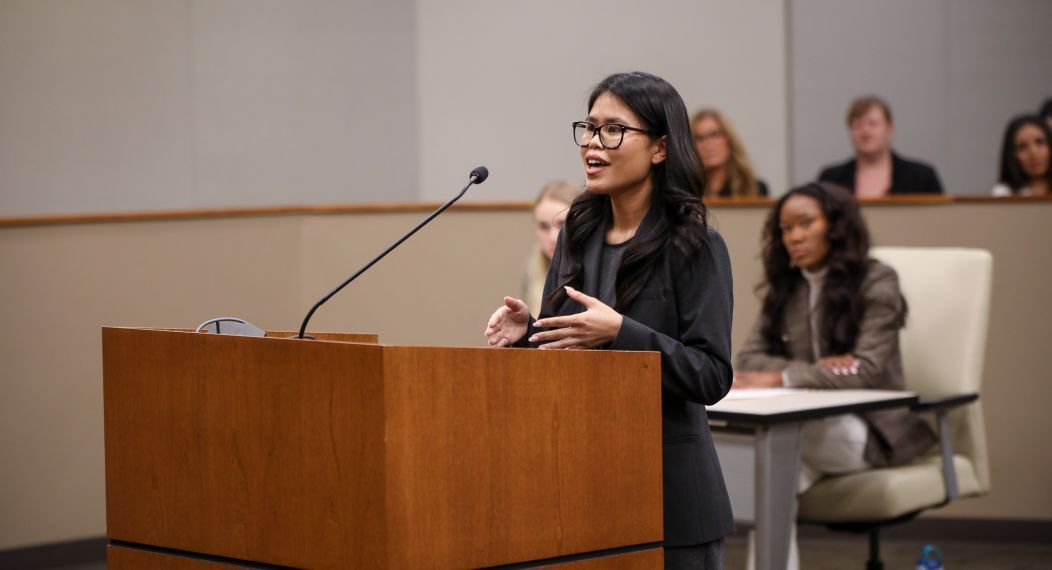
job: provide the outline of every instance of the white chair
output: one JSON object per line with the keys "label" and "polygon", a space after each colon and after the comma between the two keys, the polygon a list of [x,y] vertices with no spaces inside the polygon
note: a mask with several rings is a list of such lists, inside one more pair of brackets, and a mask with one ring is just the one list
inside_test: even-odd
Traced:
{"label": "white chair", "polygon": [[874,247],[871,255],[897,270],[902,291],[910,309],[906,326],[900,334],[906,389],[917,393],[922,401],[915,409],[932,413],[939,440],[938,451],[904,466],[876,469],[823,479],[799,497],[798,521],[823,524],[833,529],[869,533],[870,555],[866,570],[883,569],[879,554],[879,528],[911,519],[926,509],[940,507],[958,498],[983,495],[991,488],[981,403],[977,400],[981,385],[991,288],[992,256],[984,250],[950,248]]}

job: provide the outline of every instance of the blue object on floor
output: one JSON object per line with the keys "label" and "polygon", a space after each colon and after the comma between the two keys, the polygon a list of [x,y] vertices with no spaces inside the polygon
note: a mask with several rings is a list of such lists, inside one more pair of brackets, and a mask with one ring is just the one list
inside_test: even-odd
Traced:
{"label": "blue object on floor", "polygon": [[917,560],[916,570],[944,570],[941,552],[937,547],[930,545],[926,545],[923,550],[922,556]]}

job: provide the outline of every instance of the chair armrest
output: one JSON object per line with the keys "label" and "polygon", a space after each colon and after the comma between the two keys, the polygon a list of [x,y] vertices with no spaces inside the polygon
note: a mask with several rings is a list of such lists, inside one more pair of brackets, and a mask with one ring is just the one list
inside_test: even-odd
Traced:
{"label": "chair armrest", "polygon": [[920,412],[932,411],[939,412],[944,412],[957,407],[976,401],[979,397],[979,393],[964,393],[947,396],[931,397],[921,397],[916,404],[912,406],[912,410]]}

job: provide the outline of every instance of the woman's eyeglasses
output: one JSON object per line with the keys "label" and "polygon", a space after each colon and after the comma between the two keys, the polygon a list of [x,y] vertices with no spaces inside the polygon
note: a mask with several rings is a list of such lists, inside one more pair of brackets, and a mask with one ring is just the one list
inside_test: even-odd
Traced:
{"label": "woman's eyeglasses", "polygon": [[581,147],[587,147],[598,134],[600,143],[604,148],[612,150],[618,148],[623,142],[625,131],[635,131],[649,134],[648,130],[615,123],[609,123],[598,126],[591,123],[578,121],[572,124],[575,143]]}

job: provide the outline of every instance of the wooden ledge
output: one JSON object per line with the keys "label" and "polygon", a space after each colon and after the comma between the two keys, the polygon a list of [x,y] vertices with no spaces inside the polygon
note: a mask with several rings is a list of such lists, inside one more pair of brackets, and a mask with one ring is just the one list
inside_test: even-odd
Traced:
{"label": "wooden ledge", "polygon": [[[262,217],[274,217],[296,215],[324,215],[358,213],[398,213],[413,212],[428,213],[438,208],[442,203],[421,202],[416,203],[359,204],[353,205],[314,205],[226,208],[105,213],[6,217],[0,217],[0,227],[56,225],[127,222],[182,220],[221,218]],[[509,211],[530,210],[532,203],[525,202],[469,202],[452,206],[451,210],[470,211]]]}
{"label": "wooden ledge", "polygon": [[972,195],[974,196],[963,196],[955,197],[955,202],[966,203],[983,203],[998,204],[1027,202],[1052,202],[1052,195],[1034,196],[1010,196],[1000,197]]}
{"label": "wooden ledge", "polygon": [[[300,205],[256,207],[199,209],[81,214],[0,217],[0,228],[59,225],[225,218],[271,217],[298,215],[331,215],[365,213],[385,214],[394,213],[428,213],[439,207],[441,203],[422,202],[418,203],[392,203],[325,205]],[[1003,204],[1040,202],[1052,204],[1052,196],[1021,196],[999,197],[985,196],[909,195],[872,199],[864,199],[860,201],[863,206],[938,206],[961,203],[972,204]],[[533,207],[531,202],[469,202],[455,205],[451,209],[461,211],[528,211]],[[756,197],[752,198],[723,198],[707,199],[706,204],[714,209],[731,208],[769,208],[774,202],[772,198]]]}

